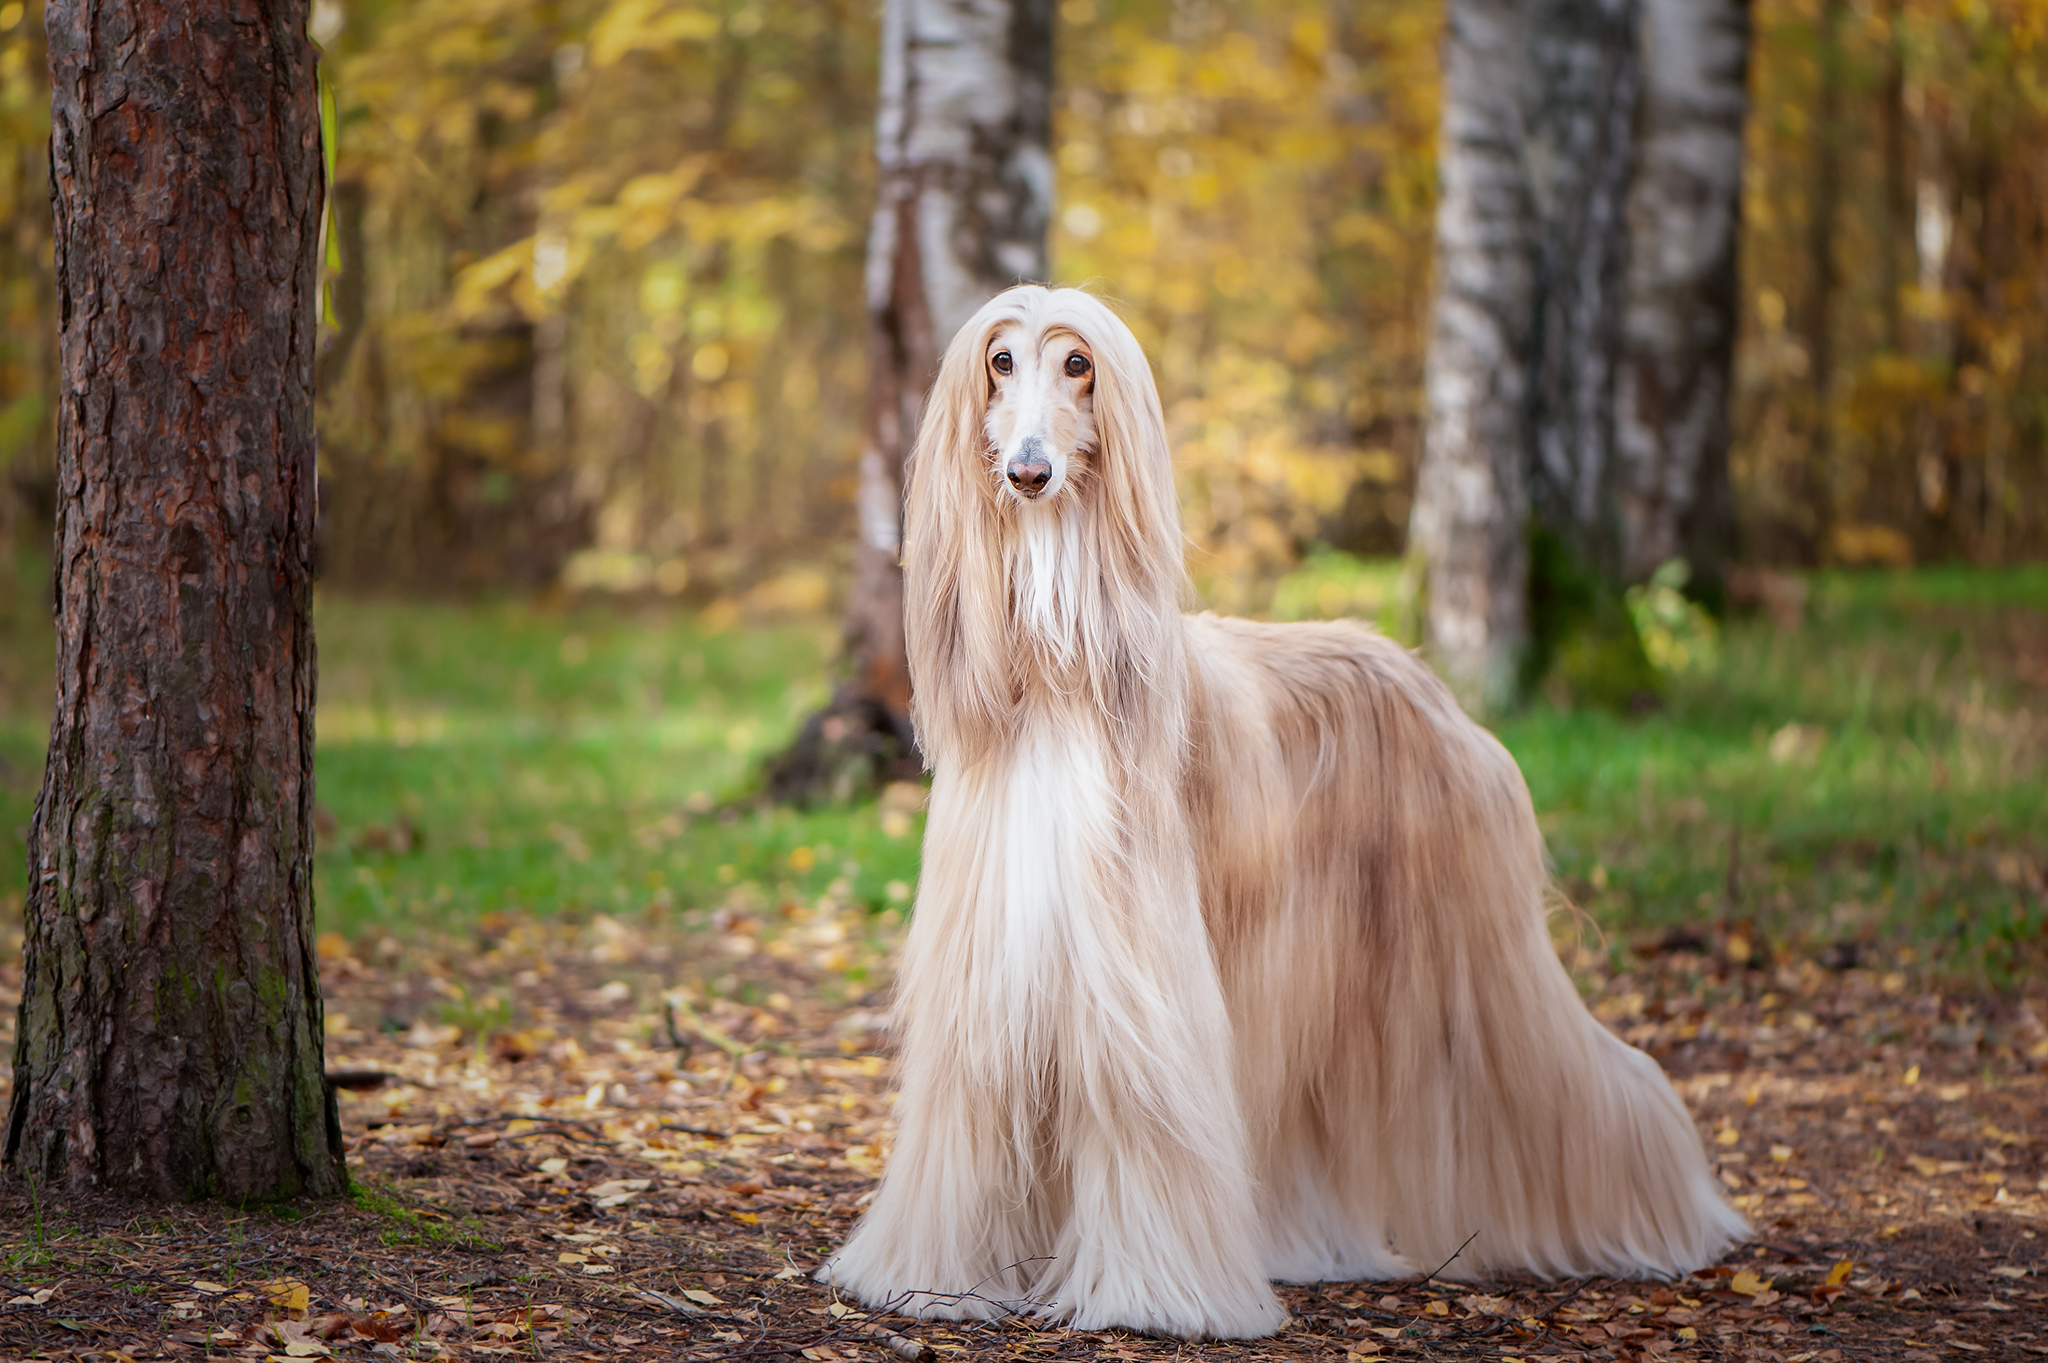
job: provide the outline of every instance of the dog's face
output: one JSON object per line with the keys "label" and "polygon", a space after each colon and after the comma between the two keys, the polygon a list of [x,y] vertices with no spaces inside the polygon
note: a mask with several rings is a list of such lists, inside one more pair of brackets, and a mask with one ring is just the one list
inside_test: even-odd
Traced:
{"label": "dog's face", "polygon": [[991,394],[984,425],[1003,493],[1024,502],[1049,503],[1076,480],[1077,473],[1095,453],[1097,436],[1094,416],[1095,356],[1085,339],[1064,326],[1036,328],[1020,321],[1000,326],[987,341],[984,358]]}

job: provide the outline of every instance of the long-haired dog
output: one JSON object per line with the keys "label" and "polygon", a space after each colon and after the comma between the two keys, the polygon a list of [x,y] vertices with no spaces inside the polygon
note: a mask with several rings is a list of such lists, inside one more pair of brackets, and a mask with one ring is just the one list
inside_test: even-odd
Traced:
{"label": "long-haired dog", "polygon": [[1121,320],[1087,293],[1025,286],[993,299],[950,342],[915,447],[906,514],[906,618],[919,737],[934,773],[920,893],[897,984],[900,1082],[895,1152],[863,1223],[819,1275],[868,1303],[956,1318],[1030,1309],[1087,1329],[1116,1326],[1190,1337],[1258,1337],[1284,1320],[1269,1280],[1383,1279],[1428,1271],[1463,1248],[1450,1273],[1673,1275],[1708,1264],[1746,1228],[1716,1194],[1693,1122],[1656,1064],[1589,1017],[1546,931],[1546,857],[1528,791],[1512,759],[1408,650],[1351,623],[1277,625],[1182,614],[1183,540],[1161,408],[1143,352]]}

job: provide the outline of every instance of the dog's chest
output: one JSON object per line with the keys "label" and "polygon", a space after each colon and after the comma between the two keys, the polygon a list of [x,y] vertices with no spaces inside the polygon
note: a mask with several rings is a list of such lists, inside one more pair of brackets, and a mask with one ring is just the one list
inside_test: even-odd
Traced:
{"label": "dog's chest", "polygon": [[946,896],[945,925],[931,924],[967,952],[959,963],[993,993],[1043,995],[1068,985],[1076,958],[1096,953],[1103,910],[1114,898],[1118,802],[1101,741],[1080,725],[1047,724],[1034,730],[1005,757],[955,781],[942,776],[933,789],[933,823],[927,838],[924,902]]}

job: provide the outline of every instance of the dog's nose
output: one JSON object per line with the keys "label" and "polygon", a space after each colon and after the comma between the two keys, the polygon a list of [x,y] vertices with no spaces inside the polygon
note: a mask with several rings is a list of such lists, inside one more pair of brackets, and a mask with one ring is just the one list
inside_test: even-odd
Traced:
{"label": "dog's nose", "polygon": [[1049,482],[1052,470],[1050,462],[1032,448],[1007,461],[1006,478],[1016,490],[1028,498],[1037,497]]}

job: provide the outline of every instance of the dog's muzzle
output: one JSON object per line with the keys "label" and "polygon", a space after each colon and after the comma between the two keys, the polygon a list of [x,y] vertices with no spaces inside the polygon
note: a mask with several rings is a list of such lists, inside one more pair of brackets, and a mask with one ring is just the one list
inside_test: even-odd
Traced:
{"label": "dog's muzzle", "polygon": [[1043,452],[1043,444],[1036,436],[1024,441],[1017,454],[1008,460],[1005,471],[1008,482],[1018,493],[1027,498],[1035,498],[1045,489],[1052,475],[1052,465]]}

